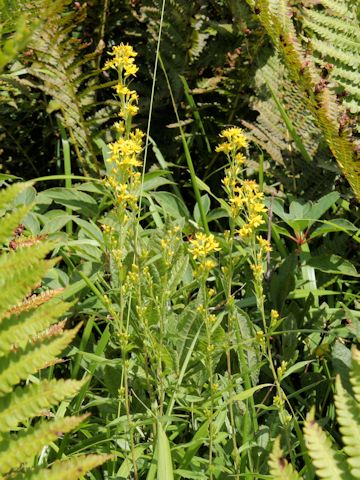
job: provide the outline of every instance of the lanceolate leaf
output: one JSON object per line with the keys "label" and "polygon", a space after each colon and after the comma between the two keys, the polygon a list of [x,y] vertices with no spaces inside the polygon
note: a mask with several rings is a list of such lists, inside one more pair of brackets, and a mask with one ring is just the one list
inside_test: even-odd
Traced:
{"label": "lanceolate leaf", "polygon": [[172,459],[169,441],[165,432],[160,422],[158,422],[158,432],[156,453],[157,457],[156,459],[157,465],[157,480],[174,480],[173,472]]}

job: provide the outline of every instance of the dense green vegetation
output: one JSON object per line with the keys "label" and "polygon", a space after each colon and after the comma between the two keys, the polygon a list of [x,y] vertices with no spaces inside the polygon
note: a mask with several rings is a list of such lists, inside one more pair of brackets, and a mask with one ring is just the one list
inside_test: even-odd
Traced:
{"label": "dense green vegetation", "polygon": [[1,141],[0,242],[0,477],[6,479],[213,479],[360,479],[360,355],[359,269],[360,177],[360,7],[356,0],[136,0],[76,2],[65,0],[0,0],[0,135]]}

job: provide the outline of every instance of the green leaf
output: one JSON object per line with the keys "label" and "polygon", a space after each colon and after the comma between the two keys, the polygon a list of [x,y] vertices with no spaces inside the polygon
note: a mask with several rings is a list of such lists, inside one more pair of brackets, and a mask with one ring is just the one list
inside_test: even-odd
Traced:
{"label": "green leaf", "polygon": [[183,200],[179,198],[173,194],[169,192],[153,192],[151,195],[161,207],[165,215],[168,215],[178,220],[184,218],[189,218],[190,214]]}
{"label": "green leaf", "polygon": [[340,219],[334,219],[328,221],[324,220],[322,225],[321,225],[314,230],[310,236],[310,238],[315,238],[331,232],[336,232],[341,231],[350,234],[354,232],[358,231],[358,228],[346,219],[338,218]]}
{"label": "green leaf", "polygon": [[[206,194],[201,197],[201,202],[203,209],[204,213],[207,215],[210,209],[210,205],[211,203],[210,198],[208,194]],[[193,215],[195,220],[197,223],[201,223],[201,221],[200,210],[198,205],[196,202],[194,209]]]}
{"label": "green leaf", "polygon": [[[308,217],[312,219],[317,220],[322,217],[327,210],[333,206],[340,197],[340,194],[337,192],[332,192],[320,198],[316,203],[315,203],[311,206]],[[310,225],[313,223],[315,222],[311,222]]]}
{"label": "green leaf", "polygon": [[157,480],[174,480],[173,472],[173,468],[172,459],[169,441],[165,432],[160,422],[158,422],[157,446],[156,447],[155,458],[157,465]]}
{"label": "green leaf", "polygon": [[314,256],[310,258],[306,261],[306,265],[310,266],[323,272],[332,274],[345,275],[356,277],[360,276],[351,262],[339,256],[333,254],[331,255],[323,254],[325,255]]}
{"label": "green leaf", "polygon": [[282,380],[294,373],[295,373],[301,370],[307,365],[313,362],[313,360],[309,360],[305,361],[301,361],[296,363],[287,369],[283,375],[282,374],[281,380]]}
{"label": "green leaf", "polygon": [[69,208],[82,214],[87,217],[92,217],[98,213],[98,205],[95,199],[89,195],[74,188],[70,189],[58,187],[56,188],[52,188],[38,194],[37,199],[37,203],[47,203],[49,200]]}
{"label": "green leaf", "polygon": [[44,226],[41,232],[42,235],[46,235],[54,233],[59,231],[71,221],[75,220],[76,216],[68,214],[62,211],[57,211],[51,210],[47,215],[43,216],[42,220],[44,221]]}

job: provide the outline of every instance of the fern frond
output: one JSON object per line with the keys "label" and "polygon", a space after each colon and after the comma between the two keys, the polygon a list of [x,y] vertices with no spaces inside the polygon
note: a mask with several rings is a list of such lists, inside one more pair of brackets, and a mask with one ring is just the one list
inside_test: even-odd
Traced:
{"label": "fern frond", "polygon": [[352,13],[350,9],[349,10],[350,2],[347,0],[322,0],[322,4],[331,10],[336,14],[340,16],[345,16],[349,17],[349,13],[350,15]]}
{"label": "fern frond", "polygon": [[13,202],[20,193],[24,191],[29,187],[31,186],[31,182],[22,183],[16,183],[4,189],[0,190],[0,210],[1,212]]}
{"label": "fern frond", "polygon": [[54,463],[52,467],[48,469],[37,469],[33,472],[23,473],[10,477],[14,480],[74,480],[78,479],[84,475],[89,471],[99,466],[112,458],[111,455],[82,455],[58,462]]}
{"label": "fern frond", "polygon": [[11,435],[2,435],[0,442],[0,474],[6,474],[19,467],[24,463],[28,462],[34,458],[44,446],[57,439],[62,434],[69,432],[78,426],[89,415],[83,415],[76,417],[67,417],[48,422],[41,422],[35,427],[27,429],[19,434],[15,437]]}
{"label": "fern frond", "polygon": [[55,360],[58,355],[62,352],[75,336],[80,327],[78,325],[76,328],[66,331],[61,335],[57,337],[51,337],[42,342],[38,342],[34,344],[30,343],[23,349],[16,350],[0,358],[0,394],[8,394],[19,381],[24,380],[30,375],[45,367],[51,362]]}
{"label": "fern frond", "polygon": [[59,403],[65,398],[72,397],[78,392],[87,379],[79,381],[71,380],[62,380],[57,380],[43,381],[37,384],[32,384],[23,388],[18,387],[11,393],[0,398],[0,432],[6,432],[15,429],[18,425],[26,420],[31,419],[39,415],[45,410]]}
{"label": "fern frond", "polygon": [[17,304],[26,296],[30,294],[35,285],[39,283],[41,279],[49,268],[55,264],[56,260],[44,260],[45,255],[51,250],[51,244],[45,242],[32,247],[20,249],[15,252],[10,252],[0,258],[0,316],[12,307]]}
{"label": "fern frond", "polygon": [[[358,152],[358,143],[352,136],[348,128],[341,127],[340,119],[344,113],[344,108],[339,105],[335,95],[321,76],[321,72],[317,67],[314,58],[308,55],[301,43],[293,23],[288,5],[285,0],[279,0],[275,2],[268,0],[258,0],[254,2],[247,0],[247,2],[255,8],[261,22],[271,38],[275,46],[281,55],[292,79],[303,93],[303,102],[312,114],[323,134],[332,152],[340,167],[350,184],[356,196],[360,201],[360,156]],[[342,2],[336,2],[336,7],[340,6]],[[357,54],[353,61],[357,64]]]}
{"label": "fern frond", "polygon": [[344,457],[332,447],[333,445],[329,437],[322,429],[314,419],[314,409],[307,416],[304,426],[304,434],[306,446],[316,468],[317,475],[322,479],[327,480],[342,480],[351,478],[350,472],[348,471]]}
{"label": "fern frond", "polygon": [[[22,478],[79,478],[84,473],[105,461],[107,457],[83,457],[55,464],[53,469],[45,470],[41,468],[31,469],[34,458],[43,448],[62,434],[74,429],[87,416],[62,418],[52,421],[42,421],[29,428],[18,429],[20,424],[27,425],[37,416],[41,415],[64,399],[75,395],[86,381],[62,380],[39,381],[23,387],[17,384],[22,381],[27,381],[29,376],[35,374],[41,369],[61,360],[56,357],[70,344],[81,325],[71,330],[64,330],[64,321],[59,321],[69,307],[66,303],[54,298],[58,291],[51,291],[23,300],[39,282],[46,271],[55,262],[43,259],[53,246],[49,243],[41,243],[37,243],[7,253],[1,252],[0,260],[0,478],[21,468],[16,474]],[[0,192],[0,213],[3,217],[0,222],[0,238],[5,241],[24,212],[21,207],[4,217],[4,213],[11,208],[13,202],[21,191],[29,186],[19,184]]]}
{"label": "fern frond", "polygon": [[[91,87],[91,79],[100,73],[97,66],[90,64],[101,52],[97,50],[90,54],[84,55],[84,49],[88,47],[72,36],[72,32],[84,19],[86,15],[86,4],[76,11],[58,12],[48,17],[47,21],[43,28],[37,30],[34,34],[30,46],[34,54],[34,60],[28,72],[38,80],[37,86],[52,98],[48,108],[48,113],[55,112],[60,114],[61,122],[68,131],[71,140],[79,162],[85,172],[89,173],[97,169],[97,162],[95,148],[85,112],[87,108],[94,103],[94,95],[95,89]],[[84,76],[82,68],[85,62],[90,67],[92,71]],[[69,0],[62,0],[63,11],[70,2]],[[83,96],[86,89],[87,95]]]}
{"label": "fern frond", "polygon": [[335,401],[337,417],[340,427],[340,431],[342,435],[342,439],[344,444],[344,451],[347,455],[347,461],[350,467],[351,472],[355,478],[360,478],[360,446],[359,442],[360,436],[360,405],[345,390],[342,385],[340,378],[337,376],[336,383],[336,388]]}
{"label": "fern frond", "polygon": [[352,353],[352,367],[350,371],[350,379],[355,398],[358,404],[360,405],[360,350],[359,350],[354,347],[353,346]]}
{"label": "fern frond", "polygon": [[40,332],[41,332],[57,321],[59,317],[63,316],[69,308],[69,304],[62,302],[56,302],[52,301],[34,310],[23,312],[18,315],[12,315],[1,320],[0,355],[4,354],[7,351],[16,343],[16,348],[23,347],[26,342]]}
{"label": "fern frond", "polygon": [[271,478],[274,480],[300,480],[302,477],[295,471],[293,467],[283,456],[283,452],[280,446],[280,439],[281,438],[277,437],[274,442],[273,449],[269,458],[269,466]]}
{"label": "fern frond", "polygon": [[12,236],[14,231],[25,217],[30,210],[32,205],[27,205],[20,208],[14,213],[9,214],[4,217],[0,220],[0,244],[6,242]]}
{"label": "fern frond", "polygon": [[343,99],[343,105],[348,107],[353,106],[350,110],[353,114],[360,112],[360,77],[358,73],[360,62],[360,23],[356,17],[352,15],[343,2],[346,13],[339,15],[338,11],[331,8],[320,11],[314,9],[306,9],[304,17],[305,19],[304,24],[311,34],[311,44],[316,54],[315,60],[320,66],[325,62],[333,62],[329,77],[330,80],[336,80],[336,84],[342,86],[347,94]]}

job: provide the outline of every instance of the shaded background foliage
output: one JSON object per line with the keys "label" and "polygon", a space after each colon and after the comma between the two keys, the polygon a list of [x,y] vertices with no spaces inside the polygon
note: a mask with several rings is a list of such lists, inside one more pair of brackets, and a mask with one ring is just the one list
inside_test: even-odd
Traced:
{"label": "shaded background foliage", "polygon": [[[279,62],[268,61],[274,51],[258,20],[245,2],[228,1],[198,1],[172,0],[167,3],[162,34],[161,55],[181,119],[185,127],[189,146],[196,162],[197,174],[219,193],[220,168],[224,165],[223,160],[213,153],[218,133],[224,125],[245,124],[254,143],[252,155],[255,170],[260,155],[264,155],[265,169],[269,171],[269,161],[275,185],[279,182],[286,191],[303,195],[307,199],[317,198],[331,189],[336,178],[344,192],[348,189],[343,181],[319,130],[311,124],[310,116],[299,109],[299,92],[285,76]],[[132,44],[138,53],[139,72],[135,83],[140,96],[140,115],[136,118],[139,125],[145,130],[149,111],[149,102],[162,2],[157,0],[125,1],[100,1],[86,2],[58,2],[66,5],[60,16],[57,44],[59,51],[69,52],[68,68],[75,70],[76,62],[81,61],[76,95],[88,90],[88,99],[82,99],[81,110],[88,125],[78,128],[78,137],[110,136],[110,132],[105,133],[116,108],[110,88],[91,88],[100,83],[107,86],[111,79],[108,74],[100,70],[105,53],[111,46],[122,42]],[[63,172],[58,121],[62,90],[59,85],[59,98],[51,98],[50,93],[53,83],[46,86],[46,78],[36,75],[36,64],[40,55],[29,46],[16,64],[12,66],[12,71],[21,70],[10,80],[1,79],[2,99],[0,136],[2,140],[1,160],[3,171],[16,173],[28,178]],[[175,178],[182,186],[186,186],[188,179],[182,147],[170,94],[163,70],[159,68],[155,92],[151,135],[166,161],[174,165]],[[272,99],[267,86],[269,81],[290,114],[294,125],[308,138],[307,145],[311,144],[312,164],[306,164],[296,148]],[[101,156],[97,145],[80,138],[79,144],[85,158],[92,150],[90,163]],[[73,172],[86,173],[86,162],[75,162],[76,154],[73,150]],[[39,30],[47,31],[52,28],[51,18],[46,18]],[[149,167],[157,160],[150,150]],[[92,78],[85,86],[81,75]],[[95,107],[90,115],[88,106],[91,102]],[[67,16],[72,18],[72,23],[66,23]],[[82,122],[74,118],[75,125]],[[38,0],[35,4],[43,8]]]}

